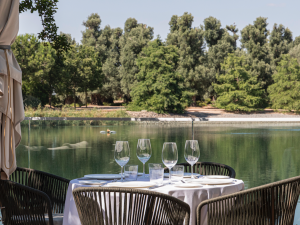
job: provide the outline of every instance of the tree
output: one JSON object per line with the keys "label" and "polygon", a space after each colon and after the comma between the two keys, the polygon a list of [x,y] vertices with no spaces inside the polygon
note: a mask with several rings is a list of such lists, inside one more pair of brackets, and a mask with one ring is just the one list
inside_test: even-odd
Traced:
{"label": "tree", "polygon": [[57,27],[54,19],[54,15],[57,11],[57,6],[58,0],[22,0],[20,3],[19,8],[19,12],[21,13],[30,10],[31,13],[37,11],[41,20],[43,28],[43,30],[38,34],[38,38],[49,43],[50,43],[57,53],[59,55],[70,48],[70,46],[65,36],[59,35],[58,36],[57,31],[59,27]]}
{"label": "tree", "polygon": [[277,66],[278,63],[282,54],[287,54],[292,46],[293,42],[292,36],[292,32],[287,28],[285,28],[282,24],[278,25],[275,23],[273,27],[273,29],[271,33],[269,42],[270,44],[271,52],[273,59],[273,63]]}
{"label": "tree", "polygon": [[34,58],[30,65],[36,68],[36,71],[33,76],[32,75],[30,81],[33,85],[39,83],[41,84],[37,86],[43,85],[43,90],[48,96],[48,102],[51,108],[52,95],[53,91],[57,88],[57,86],[61,81],[61,76],[59,75],[63,65],[61,61],[59,60],[58,55],[54,48],[49,44],[43,43],[45,44],[40,44],[38,49],[34,56]]}
{"label": "tree", "polygon": [[156,40],[149,42],[148,46],[143,48],[143,50],[137,60],[137,64],[140,70],[137,76],[137,82],[135,83],[131,92],[132,100],[131,106],[133,106],[158,112],[158,113],[165,112],[175,112],[179,113],[183,112],[184,108],[188,106],[190,102],[190,99],[193,93],[190,91],[183,85],[184,77],[175,70],[179,62],[179,55],[177,47],[172,45],[165,46],[158,38]]}
{"label": "tree", "polygon": [[246,26],[241,32],[241,38],[242,48],[246,49],[248,57],[248,62],[251,66],[251,72],[254,76],[258,76],[259,81],[265,90],[266,90],[268,86],[273,82],[271,76],[273,72],[271,65],[271,56],[267,38],[269,34],[269,30],[267,30],[267,18],[259,17],[254,21],[254,24]]}
{"label": "tree", "polygon": [[237,34],[238,30],[235,25],[227,26],[227,29],[233,33],[232,37],[227,30],[221,27],[221,22],[213,17],[209,17],[204,20],[204,26],[201,26],[204,33],[205,38],[207,45],[208,43],[209,48],[205,55],[205,59],[203,62],[204,67],[201,65],[196,69],[199,70],[205,71],[203,77],[207,77],[208,81],[206,85],[205,91],[203,94],[203,98],[209,98],[215,96],[215,94],[212,85],[213,82],[216,82],[216,75],[224,72],[221,69],[221,65],[224,61],[228,54],[234,52],[236,48],[236,41],[238,38]]}
{"label": "tree", "polygon": [[282,60],[278,64],[277,68],[277,72],[273,74],[274,83],[268,89],[270,99],[272,106],[272,108],[277,109],[293,110],[300,111],[300,94],[299,90],[300,86],[300,68],[299,64],[296,59],[293,58],[289,55],[283,55]]}
{"label": "tree", "polygon": [[289,51],[289,55],[293,58],[297,59],[297,60],[300,65],[300,44],[298,45],[297,45],[294,47]]}
{"label": "tree", "polygon": [[178,64],[177,73],[181,74],[184,79],[184,83],[185,87],[190,89],[191,92],[194,92],[193,98],[195,103],[197,95],[203,92],[203,87],[202,83],[204,78],[202,73],[199,73],[200,70],[196,71],[196,67],[200,65],[200,60],[204,55],[204,47],[205,49],[204,40],[204,34],[202,30],[198,28],[192,28],[193,18],[194,18],[190,13],[185,12],[182,16],[178,17],[179,16],[173,15],[169,23],[170,27],[170,33],[168,34],[166,43],[169,45],[173,45],[177,46],[180,57]]}
{"label": "tree", "polygon": [[233,54],[229,54],[225,61],[222,65],[222,69],[227,72],[225,74],[221,74],[217,75],[217,79],[218,83],[214,83],[213,85],[218,96],[215,104],[218,108],[222,108],[231,111],[255,111],[261,106],[263,102],[263,97],[264,91],[261,87],[261,84],[257,80],[257,76],[253,76],[250,71],[250,66],[246,62],[245,56],[238,57]]}
{"label": "tree", "polygon": [[122,66],[119,67],[119,71],[121,82],[121,87],[123,94],[124,100],[128,102],[131,98],[130,93],[134,84],[136,81],[136,76],[139,70],[136,64],[136,59],[138,55],[153,37],[153,28],[149,27],[145,24],[139,24],[136,19],[130,18],[126,20],[124,29],[125,33],[120,38],[120,42],[119,42],[121,50],[120,57],[120,62]]}
{"label": "tree", "polygon": [[86,106],[87,108],[87,93],[88,91],[92,91],[98,88],[102,88],[102,81],[103,77],[102,76],[101,63],[99,59],[98,60],[98,55],[94,48],[90,46],[86,46],[82,45],[81,46],[77,46],[78,52],[78,57],[80,61],[79,60],[78,70],[80,78],[79,88],[85,93],[85,98]]}
{"label": "tree", "polygon": [[[12,49],[17,60],[19,64],[22,69],[22,90],[24,98],[25,98],[30,95],[33,96],[38,96],[40,97],[44,95],[41,93],[36,93],[37,89],[38,90],[42,90],[42,89],[39,84],[41,83],[36,83],[32,82],[34,75],[38,69],[38,68],[31,66],[33,65],[32,61],[34,61],[35,55],[39,48],[40,43],[37,37],[33,35],[26,34],[24,35],[18,35],[12,47]],[[45,104],[45,99],[43,99],[42,103]],[[38,86],[38,87],[36,90],[36,86]]]}
{"label": "tree", "polygon": [[122,36],[123,32],[121,28],[111,29],[111,34],[104,43],[99,46],[104,49],[102,51],[107,53],[106,59],[103,65],[102,69],[104,77],[103,86],[100,92],[101,96],[103,96],[106,101],[112,103],[114,99],[116,99],[122,95],[120,80],[121,80],[119,72],[121,64],[120,60],[121,50],[120,43],[120,39]]}
{"label": "tree", "polygon": [[296,46],[300,44],[300,36],[297,36],[294,41],[294,46]]}
{"label": "tree", "polygon": [[102,79],[101,63],[98,58],[98,55],[93,46],[78,45],[72,45],[70,50],[66,53],[65,58],[66,58],[64,63],[65,65],[63,71],[64,85],[62,88],[66,94],[72,93],[74,100],[74,106],[76,109],[76,91],[80,91],[85,93],[86,103],[87,105],[87,92],[92,91],[98,87],[102,86]]}
{"label": "tree", "polygon": [[82,31],[82,38],[81,43],[84,45],[97,47],[98,46],[97,43],[99,36],[100,38],[101,32],[100,28],[101,22],[100,16],[96,13],[92,13],[88,18],[87,21],[84,21],[83,24],[86,28],[85,31]]}

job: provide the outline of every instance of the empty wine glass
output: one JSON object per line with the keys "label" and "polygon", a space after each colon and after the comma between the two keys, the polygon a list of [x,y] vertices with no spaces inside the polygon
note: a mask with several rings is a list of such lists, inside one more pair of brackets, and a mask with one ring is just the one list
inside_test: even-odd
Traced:
{"label": "empty wine glass", "polygon": [[138,139],[137,148],[137,149],[136,153],[138,158],[143,164],[143,177],[145,177],[145,164],[150,158],[152,154],[151,143],[150,144],[150,139]]}
{"label": "empty wine glass", "polygon": [[186,142],[184,152],[184,156],[186,160],[191,166],[191,179],[194,179],[193,172],[193,166],[198,160],[200,156],[200,150],[199,145],[197,140],[186,140]]}
{"label": "empty wine glass", "polygon": [[163,144],[162,155],[162,160],[165,166],[169,168],[169,183],[171,183],[171,168],[177,163],[178,159],[178,154],[177,147],[176,143],[172,142],[166,142]]}
{"label": "empty wine glass", "polygon": [[115,149],[114,156],[115,160],[121,167],[121,182],[123,182],[123,166],[125,166],[128,162],[130,158],[130,150],[128,141],[117,141],[115,145]]}

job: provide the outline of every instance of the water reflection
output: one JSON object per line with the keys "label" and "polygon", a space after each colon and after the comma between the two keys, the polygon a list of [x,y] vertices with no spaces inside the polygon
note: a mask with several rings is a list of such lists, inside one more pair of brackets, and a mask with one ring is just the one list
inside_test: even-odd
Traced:
{"label": "water reflection", "polygon": [[[22,141],[16,152],[18,166],[29,167],[55,174],[71,179],[89,174],[100,173],[120,173],[120,168],[114,160],[114,145],[116,141],[129,141],[131,152],[129,164],[137,164],[142,171],[142,164],[136,156],[137,139],[151,139],[152,151],[152,156],[146,164],[146,172],[148,172],[148,163],[161,162],[161,150],[164,142],[176,142],[178,149],[178,162],[185,162],[184,155],[184,145],[186,140],[193,139],[192,125],[178,126],[174,125],[125,125],[115,126],[62,126],[58,127],[42,126],[31,127],[29,136],[29,130],[26,126],[22,126]],[[194,139],[199,141],[201,155],[199,161],[211,161],[226,164],[235,169],[238,178],[244,180],[246,189],[295,176],[300,175],[300,137],[300,127],[267,127],[247,126],[243,125],[233,126],[198,126],[194,123]],[[107,136],[99,133],[108,129],[114,130],[117,134]],[[300,214],[295,217],[299,219]],[[77,151],[67,151],[72,149]]]}
{"label": "water reflection", "polygon": [[83,141],[78,143],[73,144],[65,143],[61,145],[63,146],[52,148],[46,148],[49,150],[59,150],[74,149],[88,148],[88,143],[87,141]]}

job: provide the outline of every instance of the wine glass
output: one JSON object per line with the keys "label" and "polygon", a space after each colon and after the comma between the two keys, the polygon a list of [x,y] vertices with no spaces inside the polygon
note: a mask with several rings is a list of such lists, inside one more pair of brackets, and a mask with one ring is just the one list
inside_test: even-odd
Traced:
{"label": "wine glass", "polygon": [[165,166],[169,168],[169,182],[171,185],[171,168],[177,163],[178,159],[178,154],[177,147],[176,143],[172,142],[166,142],[163,144],[162,155],[162,160]]}
{"label": "wine glass", "polygon": [[115,149],[114,156],[115,160],[121,167],[121,182],[123,182],[123,166],[125,166],[128,162],[130,158],[130,150],[128,141],[117,141],[115,145]]}
{"label": "wine glass", "polygon": [[200,150],[199,145],[197,140],[186,140],[186,142],[184,152],[184,156],[186,160],[191,166],[191,179],[194,179],[193,172],[193,166],[198,160],[200,156]]}
{"label": "wine glass", "polygon": [[138,139],[137,148],[137,149],[136,153],[138,158],[143,164],[143,177],[145,177],[145,164],[150,158],[152,154],[152,150],[151,146],[150,139]]}

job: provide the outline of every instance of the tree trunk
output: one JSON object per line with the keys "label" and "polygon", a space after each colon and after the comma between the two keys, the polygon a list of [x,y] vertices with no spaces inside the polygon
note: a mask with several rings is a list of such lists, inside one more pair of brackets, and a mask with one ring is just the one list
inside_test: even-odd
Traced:
{"label": "tree trunk", "polygon": [[86,109],[87,107],[87,90],[85,88],[85,93],[86,105]]}
{"label": "tree trunk", "polygon": [[52,97],[52,93],[50,93],[49,96],[49,102],[50,108],[51,110],[51,105]]}
{"label": "tree trunk", "polygon": [[74,107],[76,110],[76,101],[75,88],[74,91]]}

